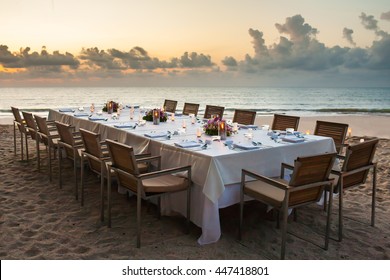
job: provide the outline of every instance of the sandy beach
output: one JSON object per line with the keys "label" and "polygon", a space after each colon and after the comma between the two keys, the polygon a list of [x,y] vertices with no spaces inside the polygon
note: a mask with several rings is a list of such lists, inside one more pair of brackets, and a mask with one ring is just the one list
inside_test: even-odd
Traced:
{"label": "sandy beach", "polygon": [[[99,180],[92,172],[87,172],[85,204],[82,208],[74,196],[71,164],[67,162],[65,168],[65,178],[69,178],[60,190],[57,182],[58,174],[57,161],[54,162],[53,183],[49,183],[45,158],[41,172],[37,171],[34,142],[29,139],[30,161],[21,161],[19,147],[17,156],[14,157],[12,124],[2,121],[0,127],[0,259],[73,259],[188,259],[192,260],[203,259],[278,259],[280,252],[280,230],[276,228],[276,224],[266,213],[264,205],[256,202],[249,202],[245,208],[244,233],[242,241],[237,241],[238,215],[238,204],[220,210],[222,234],[221,240],[213,244],[201,246],[196,242],[202,231],[192,223],[189,235],[184,234],[184,217],[167,217],[157,218],[155,206],[143,206],[142,237],[142,246],[139,250],[135,246],[135,199],[126,197],[113,190],[113,225],[111,229],[101,222],[99,216]],[[325,214],[320,206],[316,205],[305,207],[300,211],[298,221],[289,220],[289,233],[287,240],[286,259],[329,259],[333,260],[358,259],[386,260],[390,258],[390,141],[389,116],[348,116],[302,117],[299,126],[301,131],[309,130],[313,133],[316,119],[337,121],[350,124],[353,136],[348,139],[348,143],[356,143],[362,138],[379,137],[380,141],[376,155],[378,166],[376,221],[376,227],[369,226],[371,197],[371,174],[366,185],[346,192],[345,199],[344,241],[340,242],[331,239],[328,251],[322,249],[325,221]],[[336,239],[338,199],[334,204],[331,236]],[[271,117],[258,117],[257,124],[269,124]],[[46,155],[42,146],[42,156]]]}

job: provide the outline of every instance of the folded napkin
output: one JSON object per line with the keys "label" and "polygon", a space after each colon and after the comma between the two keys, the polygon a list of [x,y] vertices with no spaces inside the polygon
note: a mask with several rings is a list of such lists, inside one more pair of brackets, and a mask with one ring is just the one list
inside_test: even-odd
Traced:
{"label": "folded napkin", "polygon": [[114,127],[119,128],[134,128],[135,124],[133,123],[124,123],[122,124],[114,124]]}
{"label": "folded napkin", "polygon": [[59,112],[74,112],[75,110],[71,108],[61,108],[60,107]]}
{"label": "folded napkin", "polygon": [[107,119],[107,118],[100,116],[90,116],[88,119],[92,121],[98,121],[102,120],[106,121]]}
{"label": "folded napkin", "polygon": [[145,133],[144,136],[151,138],[165,137],[167,136],[167,132],[152,132],[150,133]]}
{"label": "folded napkin", "polygon": [[75,113],[74,116],[77,117],[85,117],[90,115],[87,113]]}
{"label": "folded napkin", "polygon": [[258,126],[256,125],[239,125],[240,128],[247,129],[251,128],[254,129],[258,128]]}
{"label": "folded napkin", "polygon": [[174,145],[179,147],[184,148],[199,147],[200,145],[201,144],[195,141],[186,141],[184,142],[174,143]]}
{"label": "folded napkin", "polygon": [[234,148],[238,148],[244,150],[252,150],[261,148],[259,146],[255,146],[251,143],[234,143],[233,146]]}
{"label": "folded napkin", "polygon": [[294,143],[297,143],[304,142],[305,139],[303,138],[298,137],[294,136],[286,136],[282,138],[282,141]]}

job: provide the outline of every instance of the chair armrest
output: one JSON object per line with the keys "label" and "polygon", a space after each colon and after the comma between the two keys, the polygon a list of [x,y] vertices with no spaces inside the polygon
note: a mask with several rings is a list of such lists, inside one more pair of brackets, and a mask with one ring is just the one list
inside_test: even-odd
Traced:
{"label": "chair armrest", "polygon": [[242,170],[242,180],[245,181],[245,176],[248,176],[256,179],[267,183],[283,190],[286,190],[291,187],[287,185],[268,177],[254,173],[250,171],[243,169]]}
{"label": "chair armrest", "polygon": [[[175,173],[184,171],[191,172],[191,165],[187,165],[189,166],[185,166],[167,169],[156,171],[148,173],[144,173],[137,176],[140,179],[148,179],[161,176],[162,175]],[[190,177],[189,179],[191,179]]]}
{"label": "chair armrest", "polygon": [[151,153],[144,153],[140,154],[136,154],[135,157],[136,159],[140,159],[146,157],[151,157]]}
{"label": "chair armrest", "polygon": [[156,161],[157,161],[157,169],[160,170],[161,168],[161,156],[152,156],[148,157],[143,157],[136,159],[136,162],[139,163],[150,163]]}

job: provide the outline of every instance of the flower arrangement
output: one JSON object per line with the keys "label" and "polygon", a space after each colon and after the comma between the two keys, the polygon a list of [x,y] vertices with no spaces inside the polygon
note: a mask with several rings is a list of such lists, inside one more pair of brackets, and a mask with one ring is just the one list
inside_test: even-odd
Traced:
{"label": "flower arrangement", "polygon": [[[206,134],[211,136],[216,135],[218,135],[218,126],[220,121],[222,121],[222,119],[218,117],[215,117],[215,118],[208,120],[208,122],[203,126],[205,133]],[[232,128],[230,125],[226,125],[226,136],[230,136],[232,133]]]}
{"label": "flower arrangement", "polygon": [[[149,121],[153,121],[153,110],[150,110],[146,112],[144,118],[143,116],[143,120]],[[167,120],[167,116],[166,112],[165,112],[161,110],[159,110],[160,114],[160,122],[166,122]]]}
{"label": "flower arrangement", "polygon": [[102,111],[107,112],[109,112],[110,107],[111,105],[111,110],[112,110],[111,112],[117,112],[117,111],[119,107],[119,103],[112,101],[108,101],[104,106],[102,110]]}

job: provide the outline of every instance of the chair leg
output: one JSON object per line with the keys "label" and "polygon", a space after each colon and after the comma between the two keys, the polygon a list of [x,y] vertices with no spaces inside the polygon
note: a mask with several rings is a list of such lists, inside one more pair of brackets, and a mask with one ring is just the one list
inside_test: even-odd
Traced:
{"label": "chair leg", "polygon": [[81,169],[80,174],[81,172],[80,179],[80,193],[81,199],[80,197],[81,205],[82,207],[84,204],[84,156],[82,153],[80,161],[81,163]]}
{"label": "chair leg", "polygon": [[339,197],[339,239],[338,241],[342,242],[343,228],[343,192],[343,177],[341,176],[339,180],[340,180]]}
{"label": "chair leg", "polygon": [[191,200],[191,184],[190,182],[187,191],[187,205],[186,226],[186,234],[189,234],[190,228],[190,216]]}
{"label": "chair leg", "polygon": [[111,170],[109,167],[107,177],[107,211],[108,227],[111,228]]}
{"label": "chair leg", "polygon": [[14,122],[13,129],[13,133],[14,147],[14,156],[16,156],[16,144],[17,146],[16,141],[16,129],[15,124]]}
{"label": "chair leg", "polygon": [[243,221],[244,203],[244,196],[243,187],[241,184],[240,191],[240,205],[239,222],[239,226],[238,239],[241,240],[242,238],[242,231]]}
{"label": "chair leg", "polygon": [[101,198],[101,202],[100,217],[101,221],[104,221],[104,167],[105,163],[103,162],[101,162],[101,178],[100,186]]}
{"label": "chair leg", "polygon": [[[324,205],[323,211],[326,212],[327,206],[327,190],[325,190],[323,191],[324,195],[324,200],[323,207]],[[328,195],[331,196],[331,194]]]}
{"label": "chair leg", "polygon": [[140,240],[141,230],[141,196],[140,191],[137,191],[137,239],[136,244],[137,248],[140,248],[141,244]]}
{"label": "chair leg", "polygon": [[372,201],[371,218],[371,226],[375,227],[375,216],[376,198],[376,163],[373,168],[373,184],[372,197]]}
{"label": "chair leg", "polygon": [[29,158],[28,145],[28,136],[26,132],[25,136],[25,140],[26,152],[26,159],[28,162]]}
{"label": "chair leg", "polygon": [[283,213],[282,230],[282,234],[281,251],[281,259],[285,259],[285,252],[287,233],[287,227],[288,213],[288,209],[287,204],[286,202],[283,208]]}
{"label": "chair leg", "polygon": [[52,182],[52,178],[51,165],[51,152],[52,148],[51,150],[50,140],[48,140],[49,144],[48,145],[48,162],[49,168],[48,166],[49,174],[49,181]]}
{"label": "chair leg", "polygon": [[[74,150],[73,157],[74,180],[75,190],[75,197],[77,201],[78,199],[78,186],[77,169],[77,151]],[[61,157],[61,155],[58,156]]]}
{"label": "chair leg", "polygon": [[331,217],[333,202],[333,189],[332,187],[329,196],[329,205],[328,205],[326,229],[325,238],[325,244],[324,249],[327,250],[328,250],[329,241],[330,227],[331,221]]}
{"label": "chair leg", "polygon": [[38,138],[37,138],[36,142],[37,141],[36,145],[37,149],[36,147],[37,151],[37,169],[39,173],[40,171],[40,151],[39,142]]}
{"label": "chair leg", "polygon": [[21,133],[21,159],[23,162],[24,158],[24,146],[23,141],[24,141],[23,137],[23,133],[21,131],[20,135]]}
{"label": "chair leg", "polygon": [[58,149],[59,151],[59,156],[58,160],[59,164],[59,187],[61,190],[62,186],[62,157],[61,148],[60,145]]}

